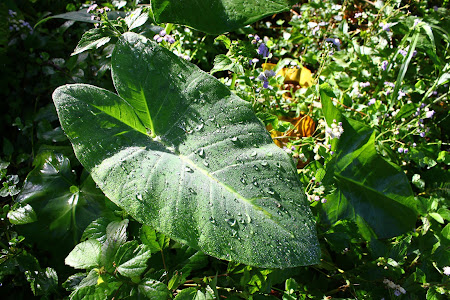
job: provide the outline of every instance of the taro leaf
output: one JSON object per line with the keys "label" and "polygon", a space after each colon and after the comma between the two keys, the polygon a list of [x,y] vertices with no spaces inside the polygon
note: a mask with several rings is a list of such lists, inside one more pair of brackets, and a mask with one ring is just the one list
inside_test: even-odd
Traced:
{"label": "taro leaf", "polygon": [[149,225],[170,237],[215,257],[263,267],[289,267],[317,263],[320,254],[313,219],[291,158],[281,149],[275,146],[263,125],[254,114],[250,104],[237,97],[215,78],[144,37],[134,33],[126,33],[119,40],[112,56],[112,77],[119,95],[90,85],[78,84],[62,86],[54,92],[53,97],[62,126],[72,143],[77,156],[106,195],[141,223]]}
{"label": "taro leaf", "polygon": [[298,2],[293,0],[211,0],[207,1],[201,0],[152,0],[151,3],[155,20],[159,23],[175,23],[190,26],[201,31],[212,34],[220,34],[225,32],[232,31],[257,21],[267,16],[284,11],[289,10],[292,5]]}
{"label": "taro leaf", "polygon": [[413,229],[417,216],[414,196],[407,177],[399,167],[386,161],[377,153],[374,145],[375,135],[373,130],[360,123],[342,116],[338,109],[334,107],[330,95],[330,90],[326,85],[322,85],[320,93],[324,114],[329,127],[334,120],[343,124],[344,132],[337,142],[334,157],[327,167],[327,176],[332,176],[337,190],[328,197],[328,201],[323,207],[329,222],[334,223],[343,219],[354,220],[362,231],[365,238],[369,238],[372,231],[380,238],[389,238]]}
{"label": "taro leaf", "polygon": [[[50,152],[44,152],[35,159],[36,167],[28,175],[22,191],[18,196],[17,201],[23,205],[27,204],[31,205],[37,216],[37,222],[19,226],[18,230],[29,239],[35,241],[45,249],[50,249],[65,256],[78,242],[86,226],[101,215],[105,210],[105,197],[89,176],[78,186],[77,177],[72,171],[69,160],[62,154]],[[55,241],[59,246],[55,248]]]}

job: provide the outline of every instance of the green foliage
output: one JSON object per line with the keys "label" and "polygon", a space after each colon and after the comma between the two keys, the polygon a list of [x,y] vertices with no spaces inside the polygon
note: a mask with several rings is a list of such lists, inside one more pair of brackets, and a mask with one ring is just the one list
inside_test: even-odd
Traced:
{"label": "green foliage", "polygon": [[151,4],[154,17],[157,23],[175,23],[190,26],[198,30],[212,34],[220,34],[226,32],[235,30],[249,24],[256,22],[266,16],[288,10],[297,1],[287,0],[255,0],[251,1],[237,0],[224,0],[226,1],[213,0],[206,2],[197,0],[183,1],[161,0],[153,0]]}
{"label": "green foliage", "polygon": [[[450,282],[449,131],[448,105],[450,69],[448,1],[302,1],[208,1],[152,1],[153,7],[140,1],[108,1],[93,9],[91,1],[7,1],[0,2],[0,95],[5,106],[0,119],[0,193],[2,204],[0,211],[0,299],[11,299],[232,299],[448,299]],[[240,144],[222,151],[193,153],[193,174],[180,168],[171,176],[153,178],[137,186],[142,191],[158,186],[152,193],[141,193],[143,200],[175,215],[181,211],[178,222],[168,218],[163,225],[197,241],[199,236],[212,237],[193,221],[203,215],[196,211],[222,212],[216,201],[210,209],[208,199],[216,194],[186,198],[182,206],[149,199],[178,199],[178,182],[190,178],[197,192],[206,190],[198,170],[209,170],[216,161],[234,169],[220,182],[243,187],[263,192],[281,179],[280,190],[297,186],[285,195],[299,200],[298,179],[303,183],[307,201],[315,219],[322,260],[316,265],[283,269],[261,268],[215,258],[165,235],[151,212],[137,210],[132,216],[105,198],[77,158],[60,124],[50,93],[64,83],[78,84],[118,100],[121,106],[93,107],[80,114],[80,119],[104,120],[97,125],[73,126],[71,132],[103,134],[104,142],[77,151],[79,159],[103,148],[110,149],[137,127],[137,138],[121,145],[128,148],[139,139],[161,144],[175,163],[186,148],[212,140],[233,131],[240,136]],[[265,147],[256,148],[245,123],[230,127],[237,117],[251,115],[269,145],[269,138],[253,113],[264,123],[279,148],[267,162],[276,164],[274,154],[280,152],[285,168],[271,174],[256,164],[266,180],[251,183],[258,173],[241,165],[233,147],[247,152],[250,166],[266,154]],[[123,194],[127,211],[137,208],[131,204],[140,203],[135,188],[143,165],[129,158],[121,180],[104,176],[112,189],[131,191]],[[143,81],[152,89],[143,89],[146,100],[165,102],[151,128],[144,114],[160,107],[141,108],[128,91],[139,91]],[[196,104],[202,120],[191,114],[185,124],[176,121],[186,102],[204,99]],[[211,98],[222,105],[213,108],[207,101],[219,86],[244,100]],[[153,141],[164,126],[171,126],[180,140]],[[257,248],[277,247],[273,228],[264,224],[266,245]],[[138,34],[150,40],[148,49],[123,42]],[[303,75],[299,82],[288,74],[306,66],[312,73],[312,78]],[[229,253],[252,251],[253,245],[234,243]],[[236,222],[246,211],[232,210],[228,199],[226,209]],[[122,118],[139,121],[129,124],[111,122],[120,110]],[[209,129],[209,123],[224,119],[226,128]],[[245,226],[237,222],[236,239],[246,236]],[[229,236],[225,233],[216,237],[226,251]],[[217,78],[219,83],[184,60],[190,61]],[[156,150],[148,147],[135,152],[151,154]],[[230,32],[216,37],[194,29],[217,33]],[[143,215],[150,219],[146,226],[138,222]],[[203,91],[203,97],[191,97],[197,90]],[[159,165],[160,172],[173,165]],[[261,21],[241,27],[266,15]],[[121,162],[110,166],[120,170]],[[191,82],[200,73],[198,84]],[[188,24],[192,29],[174,24]],[[251,4],[252,12],[243,9]],[[123,130],[111,135],[114,128]]]}

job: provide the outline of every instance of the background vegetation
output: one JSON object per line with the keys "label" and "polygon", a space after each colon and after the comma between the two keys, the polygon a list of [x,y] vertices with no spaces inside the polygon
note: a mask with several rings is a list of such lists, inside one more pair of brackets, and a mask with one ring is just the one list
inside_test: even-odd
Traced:
{"label": "background vegetation", "polygon": [[[210,35],[179,25],[154,24],[150,18],[132,28],[123,13],[106,19],[106,12],[91,11],[101,21],[95,33],[93,23],[57,18],[34,25],[49,16],[89,9],[91,1],[7,1],[0,3],[0,32],[1,96],[4,109],[0,121],[2,136],[0,155],[1,201],[1,221],[0,294],[3,299],[53,298],[94,299],[170,299],[261,299],[446,299],[449,294],[450,255],[449,196],[449,127],[448,106],[450,71],[448,1],[304,1],[293,6],[292,10],[270,16],[258,22],[223,35]],[[217,77],[240,97],[249,102],[278,145],[292,155],[316,220],[322,258],[318,265],[285,269],[264,269],[216,259],[172,240],[148,226],[139,223],[105,197],[75,157],[70,143],[61,128],[50,96],[57,87],[67,83],[88,83],[114,91],[110,72],[112,51],[119,35],[128,30],[142,34]],[[109,1],[98,5],[115,11],[130,12],[137,8],[135,1]],[[289,78],[288,73],[302,67],[309,68],[299,77]],[[100,263],[87,253],[99,254]],[[145,8],[141,14],[151,13]]]}

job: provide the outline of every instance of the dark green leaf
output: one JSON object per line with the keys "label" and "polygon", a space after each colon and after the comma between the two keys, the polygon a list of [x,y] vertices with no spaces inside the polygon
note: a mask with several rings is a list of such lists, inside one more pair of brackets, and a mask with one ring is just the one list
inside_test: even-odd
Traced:
{"label": "dark green leaf", "polygon": [[119,95],[88,85],[69,85],[58,88],[53,96],[62,125],[73,145],[76,155],[105,193],[139,222],[150,225],[170,237],[216,257],[264,267],[286,267],[316,263],[320,254],[313,220],[291,158],[273,143],[271,137],[254,114],[249,103],[244,102],[213,77],[142,36],[127,32],[117,43],[112,60],[112,71],[114,83]]}
{"label": "dark green leaf", "polygon": [[98,267],[100,264],[101,244],[97,240],[91,239],[74,246],[76,247],[69,253],[64,262],[68,265],[78,269],[88,269],[94,267]]}
{"label": "dark green leaf", "polygon": [[243,0],[211,0],[207,1],[199,0],[187,0],[183,1],[175,0],[152,0],[151,3],[155,20],[159,23],[175,23],[190,26],[201,31],[213,34],[219,34],[230,31],[233,31],[239,28],[257,21],[267,16],[284,11],[289,10],[292,5],[298,2],[293,0],[255,0],[251,1]]}
{"label": "dark green leaf", "polygon": [[[36,168],[28,174],[22,191],[16,200],[23,205],[28,204],[32,206],[37,216],[37,222],[30,224],[22,225],[18,228],[26,238],[37,243],[43,248],[65,256],[78,242],[84,229],[94,220],[106,211],[105,206],[105,197],[89,176],[80,184],[72,170],[68,158],[58,153],[46,152],[37,156],[35,160]],[[59,246],[54,248],[56,240]]]}
{"label": "dark green leaf", "polygon": [[37,296],[47,296],[53,293],[57,290],[58,284],[58,277],[56,271],[51,268],[46,268],[46,271],[26,271],[25,274],[28,282],[29,282],[34,295]]}
{"label": "dark green leaf", "polygon": [[400,168],[386,161],[377,154],[374,144],[374,131],[360,123],[342,116],[338,109],[334,107],[330,97],[332,93],[327,86],[321,85],[321,98],[324,114],[329,127],[334,120],[342,123],[344,131],[336,146],[334,158],[327,166],[327,172],[333,176],[337,189],[333,194],[327,197],[328,201],[323,207],[329,222],[334,223],[345,218],[353,220],[357,223],[365,237],[369,238],[372,230],[379,238],[386,238],[398,235],[413,228],[417,217],[415,200],[408,179]]}

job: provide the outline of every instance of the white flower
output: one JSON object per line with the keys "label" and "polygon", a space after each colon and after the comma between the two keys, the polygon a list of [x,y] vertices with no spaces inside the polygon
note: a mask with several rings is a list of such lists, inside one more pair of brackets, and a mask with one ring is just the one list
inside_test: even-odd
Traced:
{"label": "white flower", "polygon": [[443,272],[445,275],[450,276],[450,266],[447,266],[443,267]]}

